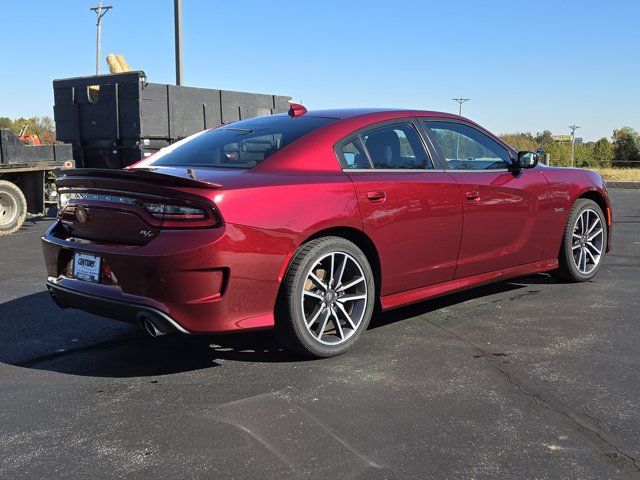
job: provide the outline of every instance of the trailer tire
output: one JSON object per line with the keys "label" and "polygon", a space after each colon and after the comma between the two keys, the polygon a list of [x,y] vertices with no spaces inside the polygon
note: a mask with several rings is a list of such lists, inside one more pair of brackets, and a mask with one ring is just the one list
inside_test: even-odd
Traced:
{"label": "trailer tire", "polygon": [[27,204],[25,196],[18,186],[11,182],[4,180],[0,180],[0,236],[12,234],[21,228],[25,220],[27,212]]}

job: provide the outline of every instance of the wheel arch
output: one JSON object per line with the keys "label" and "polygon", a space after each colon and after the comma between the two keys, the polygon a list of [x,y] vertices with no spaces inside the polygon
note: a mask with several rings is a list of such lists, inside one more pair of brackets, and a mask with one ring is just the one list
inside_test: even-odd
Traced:
{"label": "wheel arch", "polygon": [[369,261],[374,277],[376,293],[375,294],[376,304],[380,303],[381,281],[382,275],[380,258],[377,248],[369,236],[361,230],[353,227],[345,226],[337,226],[320,230],[312,234],[306,238],[298,246],[288,259],[279,276],[280,285],[277,296],[275,308],[277,309],[282,292],[282,288],[283,282],[291,265],[299,250],[308,242],[319,238],[333,236],[340,237],[350,241],[360,248]]}
{"label": "wheel arch", "polygon": [[604,214],[606,219],[605,223],[607,231],[607,239],[606,252],[609,252],[611,249],[611,244],[612,214],[609,202],[601,192],[597,190],[589,190],[581,193],[576,200],[583,198],[588,199],[593,201],[600,207]]}

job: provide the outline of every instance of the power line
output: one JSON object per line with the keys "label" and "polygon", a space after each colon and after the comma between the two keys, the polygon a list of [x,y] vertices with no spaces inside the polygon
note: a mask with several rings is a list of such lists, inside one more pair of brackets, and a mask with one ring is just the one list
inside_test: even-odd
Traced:
{"label": "power line", "polygon": [[571,165],[573,168],[574,164],[574,155],[575,135],[575,131],[581,127],[577,125],[571,125],[568,127],[571,131]]}
{"label": "power line", "polygon": [[101,51],[101,29],[102,19],[106,14],[109,10],[113,8],[112,6],[103,6],[102,4],[103,0],[99,0],[99,5],[96,7],[91,7],[90,10],[94,11],[96,15],[97,19],[96,28],[97,26],[96,47],[96,75],[100,75]]}
{"label": "power line", "polygon": [[462,115],[462,107],[463,103],[465,103],[471,99],[469,98],[465,98],[462,97],[458,98],[453,98],[453,100],[459,103],[459,115]]}

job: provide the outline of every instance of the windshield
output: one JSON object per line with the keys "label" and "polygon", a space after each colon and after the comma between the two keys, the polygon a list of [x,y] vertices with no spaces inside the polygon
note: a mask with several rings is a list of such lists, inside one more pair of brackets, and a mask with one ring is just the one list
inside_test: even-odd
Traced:
{"label": "windshield", "polygon": [[287,115],[275,115],[240,121],[208,131],[201,132],[172,145],[164,148],[154,155],[150,166],[201,166],[243,168],[250,168],[263,161],[277,151],[304,135],[335,120],[332,118],[304,116],[293,118]]}

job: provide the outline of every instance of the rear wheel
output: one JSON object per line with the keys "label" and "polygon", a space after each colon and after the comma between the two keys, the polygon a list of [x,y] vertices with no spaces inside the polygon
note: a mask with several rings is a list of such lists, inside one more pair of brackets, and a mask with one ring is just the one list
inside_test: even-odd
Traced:
{"label": "rear wheel", "polygon": [[607,232],[605,216],[598,204],[588,199],[579,199],[575,203],[569,216],[559,256],[559,268],[556,274],[564,279],[576,282],[584,282],[594,277],[600,269],[607,243]]}
{"label": "rear wheel", "polygon": [[356,245],[340,237],[324,237],[309,242],[301,247],[294,258],[284,280],[278,304],[276,323],[276,336],[287,348],[312,357],[329,357],[343,353],[355,342],[367,327],[373,312],[375,289],[373,273],[366,257]]}
{"label": "rear wheel", "polygon": [[8,181],[0,180],[0,236],[11,234],[20,229],[25,220],[27,211],[27,205],[26,200],[21,190],[14,184]]}

